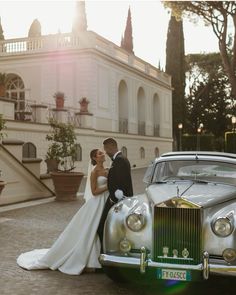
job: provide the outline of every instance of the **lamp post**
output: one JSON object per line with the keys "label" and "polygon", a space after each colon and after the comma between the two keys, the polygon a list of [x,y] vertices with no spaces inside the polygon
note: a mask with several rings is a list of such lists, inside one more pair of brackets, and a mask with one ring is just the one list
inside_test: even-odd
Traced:
{"label": "lamp post", "polygon": [[200,151],[200,136],[204,125],[202,124],[204,123],[200,123],[199,127],[197,129],[197,145],[196,150],[199,151]]}
{"label": "lamp post", "polygon": [[235,125],[236,127],[236,116],[232,116],[231,119],[232,125],[232,129],[233,135],[232,133],[233,139],[233,152],[236,153],[236,133],[235,135],[236,130]]}
{"label": "lamp post", "polygon": [[235,128],[236,120],[236,116],[232,116],[231,118],[232,126],[233,127],[232,130],[234,133],[236,131]]}
{"label": "lamp post", "polygon": [[179,134],[179,151],[183,150],[182,149],[182,134],[183,124],[181,123],[178,124]]}

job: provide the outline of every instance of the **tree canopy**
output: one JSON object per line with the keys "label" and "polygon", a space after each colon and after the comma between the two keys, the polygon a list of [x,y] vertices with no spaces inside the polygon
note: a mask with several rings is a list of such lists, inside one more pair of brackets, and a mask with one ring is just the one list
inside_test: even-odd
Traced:
{"label": "tree canopy", "polygon": [[185,124],[185,131],[195,134],[200,123],[203,123],[205,132],[214,134],[217,137],[224,137],[224,133],[229,123],[229,115],[231,107],[231,101],[229,80],[222,67],[221,59],[219,53],[212,53],[208,54],[191,54],[186,56],[186,64],[187,70],[186,75],[187,79],[186,96],[185,98],[187,113]]}
{"label": "tree canopy", "polygon": [[[223,66],[228,77],[231,87],[231,94],[234,99],[234,108],[233,112],[236,112],[236,44],[236,1],[163,1],[165,6],[166,7],[171,8],[172,12],[177,16],[180,17],[184,16],[190,19],[191,21],[198,22],[200,17],[204,20],[205,24],[211,26],[214,33],[218,39],[220,54]],[[229,29],[231,25],[234,29],[233,33]]]}

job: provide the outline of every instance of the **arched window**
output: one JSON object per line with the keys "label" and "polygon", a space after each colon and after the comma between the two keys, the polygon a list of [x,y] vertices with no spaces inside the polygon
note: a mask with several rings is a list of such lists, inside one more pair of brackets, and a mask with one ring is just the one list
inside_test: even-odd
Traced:
{"label": "arched window", "polygon": [[22,150],[22,157],[25,158],[36,158],[36,147],[33,143],[29,142],[28,142],[24,144]]}
{"label": "arched window", "polygon": [[123,155],[123,156],[127,157],[127,149],[124,145],[121,149],[121,151]]}
{"label": "arched window", "polygon": [[156,158],[159,157],[159,148],[157,146],[154,150],[154,154]]}
{"label": "arched window", "polygon": [[25,120],[25,114],[21,111],[25,111],[26,108],[25,103],[25,87],[22,79],[18,75],[12,74],[8,74],[7,78],[6,89],[6,93],[8,98],[10,99],[14,99],[15,101],[15,119],[18,120]]}
{"label": "arched window", "polygon": [[140,149],[140,158],[143,159],[145,158],[145,150],[142,146]]}
{"label": "arched window", "polygon": [[76,150],[75,161],[82,161],[82,148],[80,144],[76,144]]}

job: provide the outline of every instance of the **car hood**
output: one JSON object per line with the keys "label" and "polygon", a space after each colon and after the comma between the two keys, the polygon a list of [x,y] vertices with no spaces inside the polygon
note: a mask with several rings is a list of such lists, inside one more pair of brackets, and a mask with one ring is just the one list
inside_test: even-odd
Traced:
{"label": "car hood", "polygon": [[204,207],[209,207],[232,199],[236,198],[236,187],[230,185],[211,183],[196,183],[190,182],[177,181],[173,182],[169,182],[160,184],[153,184],[147,187],[146,191],[149,198],[156,204],[162,203],[175,197],[180,197],[185,199],[199,206]]}

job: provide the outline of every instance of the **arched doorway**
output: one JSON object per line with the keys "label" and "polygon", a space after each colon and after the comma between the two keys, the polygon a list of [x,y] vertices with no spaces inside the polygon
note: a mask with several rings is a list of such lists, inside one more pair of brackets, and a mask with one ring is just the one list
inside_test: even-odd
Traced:
{"label": "arched doorway", "polygon": [[122,80],[119,85],[118,92],[118,106],[119,112],[118,110],[119,122],[119,132],[124,133],[128,133],[128,90],[126,82],[123,80]]}

